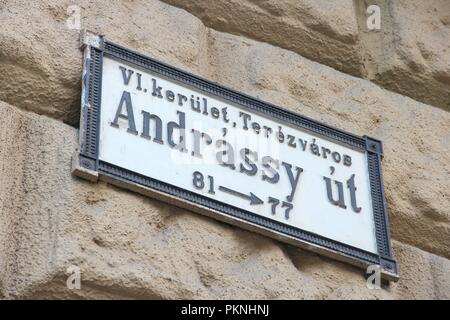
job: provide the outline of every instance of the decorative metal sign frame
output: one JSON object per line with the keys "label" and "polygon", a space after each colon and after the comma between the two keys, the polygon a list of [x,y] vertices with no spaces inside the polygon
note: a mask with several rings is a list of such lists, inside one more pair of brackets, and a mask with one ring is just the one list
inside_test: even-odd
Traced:
{"label": "decorative metal sign frame", "polygon": [[[82,36],[84,55],[79,149],[73,159],[73,174],[97,183],[99,179],[127,189],[183,207],[231,224],[269,236],[273,238],[317,252],[341,261],[345,261],[363,268],[373,265],[380,266],[382,278],[398,281],[399,275],[397,263],[392,253],[389,231],[388,217],[381,168],[381,161],[383,154],[382,142],[366,136],[360,137],[329,126],[211,82],[105,40],[100,36],[86,32]],[[140,67],[208,94],[216,96],[252,111],[263,113],[273,118],[299,128],[322,136],[330,140],[366,153],[367,159],[378,254],[373,253],[303,230],[255,214],[151,178],[99,160],[99,135],[102,81],[103,56],[108,56]]]}

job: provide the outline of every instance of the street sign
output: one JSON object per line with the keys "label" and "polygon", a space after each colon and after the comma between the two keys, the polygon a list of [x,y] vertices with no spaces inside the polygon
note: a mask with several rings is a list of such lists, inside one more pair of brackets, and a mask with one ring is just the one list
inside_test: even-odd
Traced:
{"label": "street sign", "polygon": [[372,138],[353,135],[208,81],[112,43],[88,33],[85,37],[82,103],[80,131],[80,150],[74,160],[74,174],[92,181],[100,179],[265,235],[361,266],[380,265],[383,277],[393,280],[398,278],[397,264],[392,256],[380,163],[382,154],[381,142]]}

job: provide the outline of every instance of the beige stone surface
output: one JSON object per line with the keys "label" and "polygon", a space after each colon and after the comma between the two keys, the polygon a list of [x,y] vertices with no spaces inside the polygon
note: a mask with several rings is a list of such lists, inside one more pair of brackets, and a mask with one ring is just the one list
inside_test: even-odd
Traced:
{"label": "beige stone surface", "polygon": [[70,5],[77,5],[81,20],[81,27],[107,36],[116,41],[130,45],[139,50],[151,52],[153,56],[194,71],[202,68],[199,62],[206,51],[205,38],[206,29],[200,21],[185,11],[154,0],[148,1],[131,1],[112,0],[107,2],[95,2],[86,0],[76,1],[63,0],[54,1],[0,0],[0,20],[2,24],[0,31],[0,82],[0,99],[39,114],[45,114],[76,126],[79,120],[79,111],[81,84],[82,53],[79,49],[79,30],[69,28],[67,23],[72,13],[67,11]]}
{"label": "beige stone surface", "polygon": [[[226,0],[162,0],[165,2],[185,9],[200,18],[205,25],[216,30],[244,36],[288,49],[310,59],[332,67],[343,72],[369,79],[388,89],[411,97],[422,102],[450,110],[450,3],[446,0],[402,0],[398,1],[380,0],[338,0],[334,1],[292,0],[285,1],[263,0],[232,1]],[[368,30],[366,21],[369,16],[365,10],[374,3],[381,8],[381,29],[377,31]]]}
{"label": "beige stone surface", "polygon": [[[446,0],[401,0],[397,1],[379,0],[355,1],[357,14],[360,26],[360,33],[359,37],[364,58],[364,76],[384,87],[428,104],[440,107],[448,111],[450,110],[450,2]],[[376,32],[369,31],[365,28],[366,22],[365,8],[371,4],[377,4],[381,9],[381,30]]]}
{"label": "beige stone surface", "polygon": [[318,61],[337,69],[355,75],[362,75],[361,53],[359,49],[358,34],[358,25],[352,0],[289,0],[285,1],[269,0],[217,0],[213,1],[203,0],[162,0],[165,2],[183,8],[201,19],[205,25],[219,31],[245,36],[249,38],[272,44],[282,48],[288,49],[312,60]]}
{"label": "beige stone surface", "polygon": [[[201,299],[234,298],[346,299],[351,298],[371,299],[450,298],[450,261],[399,242],[394,241],[394,250],[401,267],[401,280],[379,290],[368,290],[362,270],[216,221],[103,183],[95,184],[73,177],[70,173],[71,156],[77,145],[77,129],[47,117],[21,111],[4,103],[0,103],[0,117],[7,120],[10,126],[18,130],[0,136],[2,146],[9,145],[19,146],[15,154],[2,160],[2,177],[14,175],[21,183],[10,180],[0,190],[13,186],[16,192],[8,199],[2,198],[2,215],[0,221],[0,237],[14,239],[1,251],[0,292],[6,299],[23,298],[161,298],[168,299],[197,298]],[[71,264],[81,268],[81,290],[66,289],[67,269]]]}

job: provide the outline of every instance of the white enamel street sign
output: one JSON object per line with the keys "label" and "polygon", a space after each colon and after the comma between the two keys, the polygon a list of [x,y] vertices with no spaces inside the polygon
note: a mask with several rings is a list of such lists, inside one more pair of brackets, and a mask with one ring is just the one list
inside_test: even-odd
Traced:
{"label": "white enamel street sign", "polygon": [[[368,174],[365,153],[359,152],[273,120],[261,114],[254,113],[222,100],[167,80],[162,77],[112,59],[105,56],[103,66],[100,127],[99,159],[144,175],[277,221],[291,225],[375,253],[377,252]],[[327,198],[327,184],[331,180],[332,199],[338,199],[340,191],[343,196],[341,205],[335,203]],[[314,140],[319,149],[316,155],[310,150]],[[350,201],[353,195],[356,204],[353,208]],[[353,181],[353,189],[349,188],[347,181]],[[138,75],[143,89],[138,89]],[[348,165],[344,164],[343,157],[348,157]],[[279,138],[280,127],[284,137]],[[248,197],[253,193],[255,201]],[[252,124],[258,124],[256,131]],[[288,144],[292,138],[292,147]],[[215,116],[211,108],[215,108]]]}
{"label": "white enamel street sign", "polygon": [[391,253],[387,216],[380,165],[382,146],[378,140],[352,135],[239,93],[156,61],[97,37],[94,43],[85,43],[85,54],[80,141],[80,152],[75,161],[74,174],[92,180],[103,179],[127,188],[275,238],[295,245],[299,245],[359,266],[380,265],[384,278],[398,279],[397,265]]}

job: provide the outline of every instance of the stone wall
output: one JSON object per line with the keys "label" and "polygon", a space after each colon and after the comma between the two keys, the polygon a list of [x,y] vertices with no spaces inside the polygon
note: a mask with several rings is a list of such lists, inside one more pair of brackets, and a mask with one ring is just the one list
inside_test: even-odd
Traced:
{"label": "stone wall", "polygon": [[[270,0],[222,1],[185,0],[141,1],[112,0],[107,2],[0,0],[0,120],[0,297],[7,298],[291,298],[299,299],[356,298],[394,299],[399,298],[450,299],[450,9],[448,1],[376,1],[382,10],[382,29],[372,33],[365,29],[365,7],[372,1],[274,1]],[[81,8],[81,27],[106,35],[108,39],[219,83],[359,135],[367,134],[383,140],[385,149],[383,168],[394,253],[399,261],[401,279],[379,290],[367,290],[363,270],[305,251],[103,183],[93,184],[70,176],[71,157],[77,146],[80,100],[82,53],[79,49],[79,31],[66,28],[67,7],[74,3]],[[68,290],[65,284],[67,267],[74,264],[82,269],[82,290]]]}

